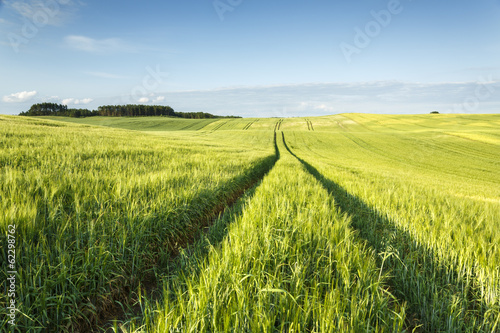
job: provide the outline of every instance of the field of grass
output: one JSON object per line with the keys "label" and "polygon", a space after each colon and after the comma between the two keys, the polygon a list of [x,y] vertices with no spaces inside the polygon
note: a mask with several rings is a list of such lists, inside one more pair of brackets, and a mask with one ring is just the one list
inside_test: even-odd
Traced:
{"label": "field of grass", "polygon": [[[3,291],[7,289],[8,225],[16,225],[16,302],[18,309],[14,331],[25,332],[106,330],[146,332],[387,332],[495,332],[500,330],[500,115],[389,115],[345,114],[311,118],[225,119],[195,120],[160,117],[136,118],[32,118],[0,116],[0,242],[2,257],[0,276]],[[6,305],[7,294],[0,294],[0,326],[7,327]]]}
{"label": "field of grass", "polygon": [[[135,288],[139,283],[154,279],[154,269],[190,240],[203,225],[269,169],[275,160],[272,138],[250,134],[226,137],[231,143],[219,143],[216,138],[199,140],[192,138],[186,146],[186,140],[175,136],[146,136],[134,131],[107,129],[18,117],[0,117],[0,128],[2,140],[0,144],[0,218],[2,257],[1,282],[6,283],[7,239],[8,224],[17,226],[16,263],[18,270],[17,301],[19,305],[17,323],[19,331],[72,329],[97,322],[101,313],[112,306],[115,300],[124,300],[128,289]],[[8,318],[2,314],[2,327]],[[6,300],[5,294],[0,295],[3,304]]]}
{"label": "field of grass", "polygon": [[[142,131],[168,131],[191,130],[195,131],[200,130],[218,120],[216,119],[186,119],[170,117],[111,117],[95,116],[97,117],[77,118],[64,117],[64,121],[69,122],[91,125]],[[39,118],[51,120],[61,120],[61,117],[52,117],[46,116]]]}

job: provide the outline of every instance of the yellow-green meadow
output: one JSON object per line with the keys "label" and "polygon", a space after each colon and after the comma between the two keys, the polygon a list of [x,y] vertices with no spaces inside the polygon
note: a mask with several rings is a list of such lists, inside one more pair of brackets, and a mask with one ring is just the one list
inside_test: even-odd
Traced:
{"label": "yellow-green meadow", "polygon": [[[7,303],[16,299],[15,329],[20,332],[74,331],[175,332],[443,332],[494,332],[500,330],[500,115],[396,115],[344,114],[331,116],[302,118],[178,119],[166,117],[109,117],[65,118],[0,116],[0,231],[2,290],[7,290],[8,271],[16,271],[16,295],[0,294],[2,327],[9,321]],[[15,269],[9,268],[8,243],[9,226],[15,226]]]}

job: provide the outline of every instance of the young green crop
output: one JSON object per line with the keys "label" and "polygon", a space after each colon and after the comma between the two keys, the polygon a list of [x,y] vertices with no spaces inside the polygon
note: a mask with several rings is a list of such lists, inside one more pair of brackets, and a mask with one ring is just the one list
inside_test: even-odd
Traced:
{"label": "young green crop", "polygon": [[[275,166],[254,191],[243,199],[216,222],[215,226],[227,225],[227,234],[219,245],[211,245],[210,239],[205,243],[208,248],[198,247],[179,260],[180,270],[166,276],[163,302],[148,306],[141,330],[156,332],[301,332],[366,331],[370,332],[402,330],[405,317],[404,309],[390,294],[385,283],[386,276],[377,267],[373,256],[349,226],[349,217],[336,211],[334,201],[322,187],[286,149],[280,136],[278,136],[280,158]],[[131,330],[137,329],[137,325],[132,325]]]}
{"label": "young green crop", "polygon": [[[147,135],[137,132],[75,125],[59,122],[18,117],[1,117],[0,126],[1,137],[0,148],[0,242],[2,256],[0,278],[3,289],[7,272],[7,225],[17,226],[17,301],[19,313],[16,319],[17,329],[24,332],[73,330],[90,325],[96,325],[106,312],[114,307],[114,301],[127,299],[127,290],[153,277],[155,266],[166,260],[188,241],[205,220],[215,214],[239,192],[263,174],[274,161],[272,138],[239,135],[235,139],[228,131],[225,143],[206,138],[174,135]],[[6,325],[5,307],[1,306],[1,325]],[[0,302],[5,305],[6,297],[2,292]],[[237,147],[229,142],[242,142]]]}
{"label": "young green crop", "polygon": [[[161,117],[54,119],[0,116],[0,206],[1,288],[5,288],[7,224],[16,224],[19,314],[16,318],[18,331],[73,331],[77,329],[104,328],[104,320],[118,319],[112,306],[129,302],[137,292],[143,319],[127,319],[127,330],[160,332],[167,331],[400,331],[493,332],[500,330],[500,115],[384,115],[348,114],[311,118],[191,120]],[[269,174],[217,220],[212,218],[273,166]],[[164,298],[152,299],[143,293],[145,284],[164,286]],[[6,324],[5,295],[0,293],[0,325]],[[279,160],[277,164],[272,132],[278,131]],[[214,223],[204,238],[204,224]]]}
{"label": "young green crop", "polygon": [[[408,312],[425,331],[478,331],[491,332],[499,329],[500,311],[500,191],[500,151],[491,139],[481,141],[482,137],[494,138],[500,131],[483,122],[476,121],[469,127],[449,123],[450,117],[445,118],[446,122],[438,125],[423,122],[420,117],[391,117],[368,115],[350,116],[357,121],[350,126],[358,126],[357,132],[321,133],[292,132],[288,134],[291,149],[307,163],[309,168],[337,200],[342,211],[353,216],[353,224],[360,233],[380,255],[379,263],[390,254],[384,265],[392,270],[391,284],[399,298],[408,302]],[[360,118],[379,121],[365,128]],[[445,134],[448,130],[459,131],[460,135]],[[466,139],[461,136],[474,136],[477,140]],[[499,117],[490,116],[493,121]]]}
{"label": "young green crop", "polygon": [[157,117],[153,116],[149,117],[114,117],[98,116],[83,118],[57,117],[44,116],[38,118],[60,121],[98,126],[102,126],[114,128],[119,128],[138,131],[153,131],[157,132],[172,131],[182,131],[186,130],[193,131],[200,130],[210,125],[210,124],[219,121],[216,119],[186,119],[171,117]]}

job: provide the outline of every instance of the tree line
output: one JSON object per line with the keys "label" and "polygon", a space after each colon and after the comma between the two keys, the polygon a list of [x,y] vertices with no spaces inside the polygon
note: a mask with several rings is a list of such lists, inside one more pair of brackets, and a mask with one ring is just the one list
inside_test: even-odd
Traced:
{"label": "tree line", "polygon": [[217,118],[237,118],[239,117],[230,116],[226,117],[213,115],[209,113],[201,112],[175,112],[170,106],[150,105],[135,105],[131,104],[125,105],[113,105],[99,106],[97,110],[77,109],[69,108],[65,105],[54,103],[38,103],[31,106],[29,110],[18,114],[21,116],[57,116],[74,117],[109,116],[113,117],[134,116],[165,116],[194,119]]}
{"label": "tree line", "polygon": [[55,116],[78,117],[87,117],[97,115],[94,111],[91,111],[87,109],[77,109],[69,108],[65,105],[53,103],[39,103],[31,106],[31,107],[28,111],[22,112],[18,115],[23,116]]}

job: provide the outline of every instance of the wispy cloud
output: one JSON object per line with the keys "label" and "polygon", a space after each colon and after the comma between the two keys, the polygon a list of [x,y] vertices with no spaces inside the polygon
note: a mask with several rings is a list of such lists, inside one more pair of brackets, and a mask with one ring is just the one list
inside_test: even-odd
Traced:
{"label": "wispy cloud", "polygon": [[373,113],[427,113],[434,110],[445,112],[482,113],[500,112],[500,81],[489,78],[475,82],[414,83],[394,81],[385,81],[345,83],[320,83],[304,84],[225,88],[209,90],[166,92],[161,94],[167,103],[179,111],[202,111],[224,115],[238,115],[250,117],[283,117],[323,115],[350,112]]}
{"label": "wispy cloud", "polygon": [[71,0],[59,1],[26,0],[18,0],[14,1],[10,0],[4,2],[7,8],[30,22],[35,20],[40,24],[54,26],[61,26],[71,21],[75,12],[81,4]]}
{"label": "wispy cloud", "polygon": [[90,98],[78,99],[72,98],[68,98],[62,100],[61,104],[66,105],[85,105],[90,103],[94,100]]}
{"label": "wispy cloud", "polygon": [[9,103],[18,103],[27,101],[31,99],[35,96],[37,95],[37,91],[33,91],[27,92],[29,91],[24,91],[22,92],[14,93],[3,97],[2,101]]}
{"label": "wispy cloud", "polygon": [[42,98],[42,101],[45,102],[58,102],[62,99],[59,98],[59,96],[46,96]]}
{"label": "wispy cloud", "polygon": [[96,53],[100,54],[105,53],[128,52],[133,52],[132,48],[119,38],[95,39],[89,37],[77,35],[69,35],[64,38],[64,43],[69,47],[74,49],[83,51],[91,53]]}
{"label": "wispy cloud", "polygon": [[335,111],[335,110],[334,106],[319,102],[300,102],[300,103],[297,107],[298,110],[313,110],[321,112],[326,112],[331,113]]}
{"label": "wispy cloud", "polygon": [[464,69],[463,71],[483,72],[485,72],[492,73],[490,72],[500,71],[500,67],[488,66],[484,66],[482,67],[472,67]]}
{"label": "wispy cloud", "polygon": [[102,72],[85,72],[89,75],[102,78],[111,79],[127,79],[131,77],[126,76],[118,75],[110,73]]}

